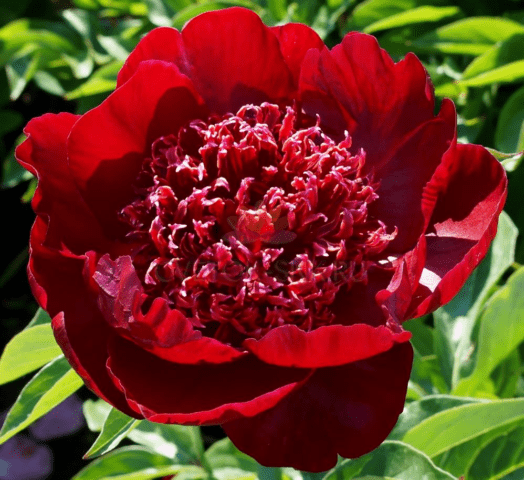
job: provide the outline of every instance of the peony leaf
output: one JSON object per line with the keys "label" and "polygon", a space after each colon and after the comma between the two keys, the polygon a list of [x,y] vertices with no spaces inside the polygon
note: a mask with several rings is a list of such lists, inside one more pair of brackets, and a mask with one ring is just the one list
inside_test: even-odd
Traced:
{"label": "peony leaf", "polygon": [[89,480],[93,479],[102,480],[147,480],[169,475],[177,475],[177,479],[202,479],[206,477],[206,473],[202,468],[194,466],[187,466],[173,465],[171,460],[158,454],[154,453],[143,447],[135,446],[130,446],[116,450],[92,462],[71,479],[74,480]]}
{"label": "peony leaf", "polygon": [[420,400],[407,405],[401,415],[395,427],[387,439],[392,440],[401,440],[406,434],[410,430],[428,418],[440,412],[463,405],[467,405],[472,403],[487,402],[487,400],[460,397],[449,395],[434,395],[427,396]]}
{"label": "peony leaf", "polygon": [[512,36],[504,41],[497,44],[471,62],[463,73],[463,79],[469,79],[490,71],[509,63],[524,59],[524,33],[520,33]]}
{"label": "peony leaf", "polygon": [[89,429],[94,432],[100,432],[112,408],[108,403],[101,399],[94,401],[89,399],[84,402],[83,407],[83,411],[86,422]]}
{"label": "peony leaf", "polygon": [[228,438],[225,438],[214,443],[205,453],[206,461],[214,473],[217,470],[226,468],[235,469],[239,471],[250,473],[257,473],[260,467],[260,466],[254,459],[238,450]]}
{"label": "peony leaf", "polygon": [[115,89],[117,75],[123,64],[121,61],[114,61],[97,70],[94,74],[90,76],[88,80],[78,87],[67,94],[66,99],[70,100],[102,93],[110,92]]}
{"label": "peony leaf", "polygon": [[522,80],[524,77],[524,60],[519,60],[501,66],[468,79],[462,80],[459,84],[470,87],[478,87],[498,83],[511,83]]}
{"label": "peony leaf", "polygon": [[116,409],[112,408],[108,416],[105,421],[100,434],[86,454],[84,455],[84,459],[90,459],[104,454],[114,449],[120,442],[131,430],[137,426],[140,421],[132,418],[121,412]]}
{"label": "peony leaf", "polygon": [[443,411],[431,416],[408,431],[402,440],[433,458],[449,451],[453,448],[469,442],[474,442],[480,437],[491,432],[506,428],[510,425],[524,422],[524,399],[509,399],[477,403],[460,406]]}
{"label": "peony leaf", "polygon": [[387,19],[411,10],[417,8],[417,2],[414,0],[369,0],[356,6],[348,20],[345,32],[352,30],[364,30],[369,26],[384,19]]}
{"label": "peony leaf", "polygon": [[175,460],[177,464],[201,464],[204,453],[204,447],[199,427],[194,426],[168,425],[154,423],[144,420],[138,424],[128,435],[131,440],[144,446],[149,447],[150,450]]}
{"label": "peony leaf", "polygon": [[43,324],[27,328],[11,339],[7,345],[0,359],[0,385],[4,384],[21,377],[41,367],[60,355],[61,351],[55,340],[50,324]]}
{"label": "peony leaf", "polygon": [[449,389],[455,388],[461,377],[469,375],[474,367],[472,355],[473,330],[480,310],[490,293],[492,288],[504,273],[513,264],[516,241],[519,232],[508,215],[503,211],[499,219],[498,232],[485,258],[472,274],[461,290],[452,301],[434,313],[435,327],[435,351],[443,374]]}
{"label": "peony leaf", "polygon": [[392,15],[377,21],[366,27],[363,31],[366,33],[373,33],[379,31],[395,28],[398,28],[413,24],[429,22],[436,22],[446,18],[452,17],[461,13],[460,8],[455,6],[447,6],[441,7],[425,5]]}
{"label": "peony leaf", "polygon": [[436,51],[449,54],[480,55],[486,52],[497,43],[505,40],[516,34],[520,34],[524,33],[524,27],[518,23],[510,20],[496,17],[475,17],[458,21],[444,26],[413,41],[412,46],[424,50]]}
{"label": "peony leaf", "polygon": [[487,304],[481,318],[475,369],[471,375],[460,382],[454,390],[457,395],[470,395],[474,393],[482,382],[486,380],[497,366],[511,354],[524,340],[524,297],[522,293],[524,289],[524,266],[511,275],[506,285],[497,291]]}
{"label": "peony leaf", "polygon": [[522,87],[514,92],[505,103],[499,115],[495,132],[495,144],[496,148],[504,152],[522,152],[519,154],[511,154],[514,156],[518,155],[521,160],[523,156],[524,144],[524,87]]}
{"label": "peony leaf", "polygon": [[423,479],[428,480],[455,480],[452,475],[436,466],[425,454],[409,445],[398,441],[385,441],[374,451],[362,457],[352,460],[345,460],[327,474],[324,480],[382,479],[405,480]]}
{"label": "peony leaf", "polygon": [[8,413],[0,433],[0,444],[6,441],[52,409],[77,390],[83,385],[82,380],[70,366],[64,357],[60,356],[40,370],[23,389],[15,403]]}

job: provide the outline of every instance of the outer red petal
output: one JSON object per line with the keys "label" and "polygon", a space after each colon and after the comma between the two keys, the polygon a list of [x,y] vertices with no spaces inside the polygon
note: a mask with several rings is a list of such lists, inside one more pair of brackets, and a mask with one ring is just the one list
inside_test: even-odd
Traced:
{"label": "outer red petal", "polygon": [[218,424],[245,416],[250,417],[272,407],[294,389],[311,374],[311,370],[285,368],[267,365],[252,356],[245,356],[233,362],[213,365],[185,365],[172,363],[161,359],[147,352],[128,341],[117,337],[110,346],[110,355],[108,366],[114,378],[115,383],[123,390],[130,405],[148,419],[156,422],[200,425],[207,424]]}
{"label": "outer red petal", "polygon": [[282,26],[270,27],[271,31],[276,35],[280,45],[280,49],[289,69],[292,73],[295,85],[298,85],[300,73],[303,61],[306,54],[310,49],[321,50],[327,49],[323,41],[313,29],[303,24],[295,24],[291,23]]}
{"label": "outer red petal", "polygon": [[496,233],[498,218],[505,202],[507,191],[507,180],[503,167],[485,148],[477,145],[458,145],[448,150],[441,165],[426,188],[425,196],[437,199],[426,237],[427,243],[427,257],[416,299],[406,318],[423,315],[450,301],[463,285],[470,274],[486,254],[490,244]]}
{"label": "outer red petal", "polygon": [[164,298],[155,298],[147,312],[143,313],[143,288],[129,256],[118,257],[115,261],[111,260],[108,254],[100,259],[92,276],[99,288],[98,301],[100,309],[106,320],[119,334],[155,355],[168,361],[186,364],[211,363],[222,363],[229,362],[247,354],[211,338],[203,337],[200,331],[194,330],[193,325],[180,311],[171,309]]}
{"label": "outer red petal", "polygon": [[253,11],[242,8],[232,8],[210,12],[196,17],[184,27],[181,34],[174,29],[155,29],[143,39],[129,57],[118,77],[118,85],[123,85],[134,73],[142,61],[156,59],[172,62],[185,74],[190,78],[210,109],[218,113],[234,112],[244,105],[250,103],[258,104],[267,101],[277,102],[292,97],[294,90],[292,77],[280,50],[279,43],[271,31]]}
{"label": "outer red petal", "polygon": [[374,327],[366,324],[355,324],[350,326],[334,325],[321,327],[311,332],[306,332],[293,325],[285,325],[271,330],[260,340],[250,339],[244,340],[244,346],[264,362],[269,364],[289,367],[312,368],[331,367],[343,365],[372,357],[389,350],[397,343],[408,342],[412,335],[406,331],[395,333],[385,326]]}
{"label": "outer red petal", "polygon": [[206,112],[189,79],[180,73],[174,65],[159,61],[149,61],[141,63],[132,79],[114,92],[98,107],[86,113],[74,126],[68,140],[68,152],[70,169],[81,194],[104,227],[104,231],[114,238],[120,236],[126,227],[117,218],[117,212],[133,197],[133,186],[144,159],[149,155],[152,142],[161,136],[177,132],[179,127],[191,120],[205,116]]}
{"label": "outer red petal", "polygon": [[453,138],[455,122],[455,113],[451,103],[445,102],[439,115],[435,118],[433,113],[434,105],[432,89],[428,76],[422,65],[414,55],[408,54],[405,59],[395,64],[386,52],[379,47],[375,37],[351,32],[344,38],[343,42],[331,51],[310,51],[305,57],[300,80],[300,93],[305,110],[312,114],[319,114],[324,127],[340,134],[347,129],[352,138],[352,148],[356,152],[363,148],[366,153],[366,170],[373,173],[375,179],[381,183],[378,192],[380,197],[371,207],[374,215],[392,228],[397,225],[399,233],[387,250],[392,253],[404,253],[414,247],[423,230],[423,218],[420,206],[423,188],[440,162],[441,156],[448,148]]}
{"label": "outer red petal", "polygon": [[108,249],[109,242],[104,238],[100,225],[78,192],[67,164],[66,141],[72,127],[79,118],[75,115],[64,113],[57,115],[48,114],[32,120],[25,129],[28,138],[15,152],[20,163],[37,175],[39,182],[32,204],[37,216],[31,232],[28,272],[31,287],[38,302],[54,318],[52,323],[55,336],[70,363],[94,392],[126,413],[136,415],[128,406],[123,395],[115,387],[105,369],[107,355],[105,342],[110,333],[85,285],[83,271],[86,259],[71,252],[83,252],[89,248]]}
{"label": "outer red petal", "polygon": [[354,363],[338,367],[320,369],[300,388],[295,389],[273,408],[252,418],[240,419],[226,423],[223,427],[229,437],[238,448],[266,466],[291,466],[297,469],[314,472],[326,471],[336,464],[337,453],[345,457],[358,457],[377,447],[387,436],[397,421],[398,415],[402,412],[413,356],[411,344],[403,343],[380,355]]}
{"label": "outer red petal", "polygon": [[47,227],[45,238],[45,244],[54,248],[67,248],[78,253],[98,247],[102,248],[107,242],[103,235],[98,221],[81,196],[73,180],[67,163],[66,142],[72,128],[80,116],[67,113],[49,114],[33,119],[25,127],[24,132],[28,138],[16,149],[16,157],[23,166],[37,176],[39,183],[32,202],[34,212],[43,217]]}

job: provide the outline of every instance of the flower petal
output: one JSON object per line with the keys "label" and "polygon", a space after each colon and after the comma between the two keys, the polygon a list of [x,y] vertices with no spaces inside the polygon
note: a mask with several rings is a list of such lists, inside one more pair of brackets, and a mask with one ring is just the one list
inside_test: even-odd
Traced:
{"label": "flower petal", "polygon": [[280,26],[271,27],[271,31],[276,35],[280,45],[280,49],[289,69],[292,73],[295,85],[298,85],[299,78],[302,65],[306,53],[311,49],[322,50],[327,49],[323,41],[313,29],[303,24],[290,23]]}
{"label": "flower petal", "polygon": [[64,243],[69,250],[81,253],[96,246],[103,248],[107,244],[98,221],[81,196],[73,179],[67,163],[66,142],[72,128],[80,117],[69,113],[48,114],[32,119],[23,130],[28,137],[16,150],[16,157],[23,166],[38,177],[38,185],[32,203],[35,213],[43,217],[47,225],[44,243],[55,248],[63,248]]}
{"label": "flower petal", "polygon": [[188,78],[180,73],[175,65],[159,61],[147,61],[140,64],[135,75],[106,99],[100,106],[88,112],[78,120],[71,132],[68,143],[69,164],[73,176],[83,197],[102,224],[108,235],[117,238],[125,231],[125,225],[117,219],[117,211],[132,199],[133,186],[143,161],[149,155],[152,142],[161,136],[176,133],[179,127],[191,120],[205,116],[206,110]]}
{"label": "flower petal", "polygon": [[349,326],[337,325],[323,326],[307,333],[294,325],[285,325],[271,330],[259,340],[251,339],[245,340],[243,345],[256,356],[265,363],[287,367],[312,368],[332,367],[346,364],[369,358],[389,350],[397,343],[408,342],[412,335],[406,331],[395,333],[385,326],[374,327],[366,324],[355,324]]}
{"label": "flower petal", "polygon": [[98,262],[92,277],[99,287],[98,303],[101,311],[109,325],[119,334],[132,341],[137,345],[165,360],[185,364],[210,363],[225,363],[238,358],[246,353],[211,338],[203,337],[200,331],[194,329],[192,324],[180,311],[169,308],[167,301],[162,297],[155,298],[146,313],[143,313],[144,290],[129,256],[118,257],[114,262],[108,255],[104,255]]}
{"label": "flower petal", "polygon": [[453,139],[456,117],[452,102],[444,101],[438,117],[434,116],[433,90],[427,73],[418,59],[412,54],[408,54],[405,59],[395,64],[386,52],[379,47],[375,38],[366,34],[352,33],[344,38],[343,42],[331,51],[309,52],[305,59],[300,81],[300,92],[306,112],[320,115],[322,122],[336,130],[347,129],[352,138],[352,148],[356,154],[362,148],[366,155],[365,171],[373,173],[373,178],[380,183],[379,198],[371,207],[374,215],[382,220],[391,228],[398,227],[398,234],[388,248],[388,253],[404,253],[414,247],[423,230],[423,217],[420,206],[423,188],[440,162],[442,155],[449,147]]}
{"label": "flower petal", "polygon": [[121,85],[131,77],[143,61],[154,59],[172,62],[186,75],[190,78],[210,109],[219,114],[236,111],[242,106],[250,103],[259,104],[265,101],[277,102],[290,97],[294,91],[292,76],[281,53],[279,43],[271,31],[253,11],[242,8],[232,8],[210,12],[196,17],[189,22],[180,33],[174,29],[163,28],[154,30],[143,39],[129,57],[118,77],[118,85]]}
{"label": "flower petal", "polygon": [[426,198],[433,197],[435,206],[426,237],[427,245],[427,257],[420,281],[418,300],[406,318],[423,315],[432,311],[451,300],[486,254],[490,243],[496,234],[498,217],[504,205],[507,189],[507,180],[503,167],[485,148],[477,145],[458,145],[448,150],[441,165],[428,185],[425,194]]}
{"label": "flower petal", "polygon": [[311,370],[285,368],[267,365],[250,355],[225,364],[185,365],[168,362],[151,354],[122,338],[116,338],[110,343],[108,368],[114,377],[114,381],[125,394],[130,406],[149,420],[156,422],[200,425],[218,424],[244,416],[253,416],[273,406],[295,388],[311,374]]}
{"label": "flower petal", "polygon": [[274,407],[253,417],[235,420],[222,425],[227,435],[238,448],[266,466],[291,466],[297,469],[313,472],[319,472],[331,469],[336,463],[338,454],[352,458],[365,454],[378,446],[389,434],[403,408],[413,355],[411,345],[403,342],[380,355],[343,366],[319,369],[299,388],[295,389]]}

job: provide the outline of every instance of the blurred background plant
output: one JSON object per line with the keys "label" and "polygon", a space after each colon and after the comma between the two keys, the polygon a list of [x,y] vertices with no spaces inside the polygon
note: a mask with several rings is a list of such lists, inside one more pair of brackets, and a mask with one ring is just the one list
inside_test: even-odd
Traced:
{"label": "blurred background plant", "polygon": [[[212,1],[171,0],[2,0],[0,7],[0,154],[2,161],[0,197],[2,208],[3,254],[0,259],[2,356],[0,362],[0,411],[8,411],[0,435],[0,479],[141,479],[170,477],[198,479],[325,480],[375,479],[428,480],[452,479],[464,475],[467,480],[522,480],[524,476],[524,266],[524,239],[517,233],[524,230],[524,168],[521,164],[524,150],[524,5],[521,0],[310,0],[293,2],[285,0],[234,0]],[[379,449],[357,460],[344,460],[330,473],[314,475],[287,469],[266,469],[235,449],[220,429],[158,425],[129,419],[89,393],[61,355],[52,335],[49,316],[37,308],[26,281],[27,241],[33,217],[29,204],[37,181],[16,163],[13,149],[23,140],[22,127],[30,118],[49,112],[68,111],[81,114],[99,104],[115,88],[117,72],[142,35],[158,25],[180,28],[191,18],[205,11],[239,5],[256,11],[269,26],[297,21],[311,25],[330,47],[338,43],[347,32],[355,30],[373,34],[396,61],[412,50],[422,60],[434,82],[437,98],[452,97],[458,109],[458,141],[486,145],[505,166],[510,180],[509,195],[497,236],[488,255],[455,299],[432,315],[404,324],[412,331],[415,359],[404,413],[389,438]],[[81,401],[88,428],[82,428],[82,417],[72,405]]]}

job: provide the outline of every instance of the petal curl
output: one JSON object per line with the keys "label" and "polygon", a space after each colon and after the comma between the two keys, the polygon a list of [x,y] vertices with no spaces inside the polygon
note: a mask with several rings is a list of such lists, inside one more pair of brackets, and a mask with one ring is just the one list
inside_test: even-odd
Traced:
{"label": "petal curl", "polygon": [[224,363],[237,359],[245,353],[211,338],[203,337],[200,331],[194,329],[190,321],[180,311],[170,308],[164,298],[155,298],[145,314],[143,312],[144,290],[129,256],[122,256],[113,261],[107,254],[99,260],[92,277],[99,287],[98,302],[101,311],[109,325],[119,334],[162,359],[183,364],[214,363]]}
{"label": "petal curl", "polygon": [[103,226],[105,233],[114,238],[121,236],[127,227],[117,219],[117,212],[133,197],[133,186],[144,159],[149,155],[152,142],[161,136],[176,133],[180,126],[191,120],[204,117],[207,111],[189,79],[178,71],[175,65],[159,61],[147,61],[140,64],[135,75],[106,99],[101,105],[83,115],[75,124],[69,136],[67,148],[71,172],[82,195]]}
{"label": "petal curl", "polygon": [[239,7],[209,12],[194,18],[184,27],[181,33],[174,29],[163,28],[154,30],[143,39],[129,57],[118,76],[118,85],[121,85],[131,77],[143,61],[154,59],[172,62],[186,75],[190,78],[210,109],[219,114],[236,111],[243,105],[251,103],[259,104],[265,101],[277,102],[291,97],[294,91],[292,76],[281,53],[279,43],[270,30],[253,11]]}
{"label": "petal curl", "polygon": [[309,27],[303,24],[290,23],[280,26],[270,27],[271,31],[276,35],[280,45],[280,49],[288,67],[292,74],[295,85],[298,85],[300,73],[304,59],[308,51],[312,49],[320,51],[326,49],[325,44],[315,31]]}
{"label": "petal curl", "polygon": [[313,472],[321,472],[331,468],[337,463],[337,453],[345,457],[353,458],[365,454],[378,446],[389,434],[403,408],[411,367],[413,352],[410,343],[403,343],[380,355],[343,366],[319,369],[299,388],[295,389],[273,408],[253,417],[235,420],[222,425],[227,435],[238,448],[266,466],[291,466],[297,469]]}
{"label": "petal curl", "polygon": [[[420,206],[423,188],[440,162],[441,156],[449,147],[453,139],[455,124],[455,113],[451,102],[444,102],[440,113],[436,118],[433,112],[434,106],[433,89],[426,71],[418,59],[412,54],[408,54],[405,59],[395,64],[386,52],[380,48],[374,36],[352,32],[331,51],[309,51],[305,58],[300,79],[300,95],[307,113],[320,115],[323,128],[337,132],[339,136],[347,129],[352,138],[352,148],[355,154],[362,149],[366,152],[365,173],[372,172],[374,179],[380,183],[379,193],[380,197],[372,206],[373,214],[392,228],[396,225],[400,231],[388,248],[388,253],[405,253],[414,247],[423,230],[423,218]],[[424,147],[430,143],[432,149]]]}
{"label": "petal curl", "polygon": [[98,221],[81,196],[73,179],[67,163],[66,143],[71,130],[80,117],[69,113],[59,114],[48,114],[32,119],[23,130],[27,138],[16,150],[15,154],[18,161],[38,178],[38,185],[32,203],[35,213],[43,218],[47,226],[44,243],[49,246],[60,249],[65,247],[79,254],[97,247],[102,249],[107,246],[108,241],[104,236]]}
{"label": "petal curl", "polygon": [[426,236],[427,246],[427,257],[416,299],[406,317],[420,316],[430,312],[450,301],[459,290],[473,270],[484,257],[496,233],[499,215],[504,205],[507,193],[507,177],[501,164],[483,147],[476,145],[462,145],[458,144],[449,150],[426,188],[425,195],[429,204],[432,197],[435,205]]}
{"label": "petal curl", "polygon": [[124,393],[130,406],[146,418],[154,422],[199,425],[219,424],[236,418],[253,416],[272,407],[302,383],[312,372],[307,369],[293,369],[267,365],[250,355],[225,364],[185,365],[168,362],[151,354],[122,338],[116,338],[110,343],[108,367],[114,377],[114,381]]}
{"label": "petal curl", "polygon": [[262,361],[270,364],[288,367],[311,368],[334,367],[366,359],[390,350],[395,344],[409,341],[411,334],[405,330],[395,333],[385,326],[374,327],[366,324],[355,324],[350,326],[336,325],[324,326],[310,332],[306,332],[293,325],[286,325],[270,330],[261,340],[249,339],[245,340],[243,345]]}

